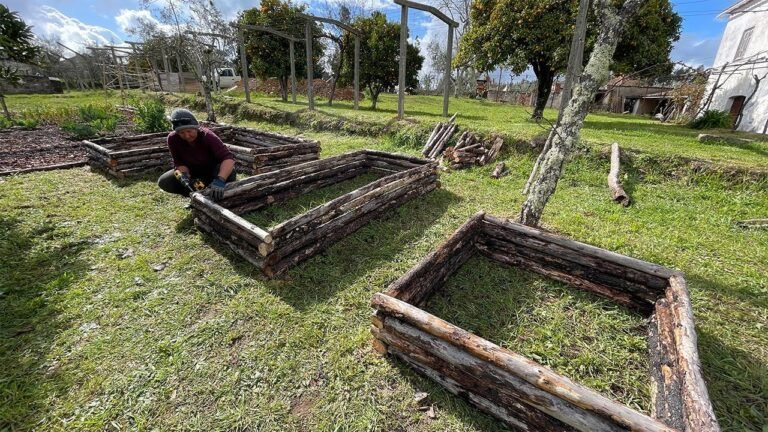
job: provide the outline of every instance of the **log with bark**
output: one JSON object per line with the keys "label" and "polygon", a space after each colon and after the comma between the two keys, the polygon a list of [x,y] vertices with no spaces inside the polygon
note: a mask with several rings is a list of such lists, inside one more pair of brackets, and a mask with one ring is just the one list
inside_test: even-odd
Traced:
{"label": "log with bark", "polygon": [[457,125],[455,123],[455,119],[459,113],[455,113],[446,123],[439,122],[435,127],[429,137],[422,150],[423,155],[431,159],[435,159],[441,154],[453,135],[457,129]]}
{"label": "log with bark", "polygon": [[493,135],[486,140],[482,140],[472,133],[465,132],[459,138],[455,146],[447,148],[444,153],[443,158],[450,168],[456,169],[460,169],[478,165],[482,166],[493,162],[498,156],[501,151],[504,142],[502,137]]}
{"label": "log with bark", "polygon": [[613,201],[620,203],[623,207],[628,207],[631,202],[629,195],[625,192],[619,180],[620,170],[620,152],[618,143],[613,143],[611,147],[610,170],[608,176],[608,183]]}

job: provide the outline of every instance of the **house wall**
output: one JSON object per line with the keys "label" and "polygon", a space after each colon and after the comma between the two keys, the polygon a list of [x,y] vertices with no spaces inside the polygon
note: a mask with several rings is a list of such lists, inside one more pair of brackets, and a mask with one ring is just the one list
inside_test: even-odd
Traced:
{"label": "house wall", "polygon": [[[729,111],[734,97],[739,96],[749,97],[754,88],[755,83],[753,76],[763,77],[768,71],[768,0],[747,1],[739,11],[731,14],[720,44],[708,85],[707,94],[711,92],[718,77],[722,86],[714,94],[709,109]],[[750,102],[745,108],[739,130],[753,132],[765,133],[768,120],[768,75]],[[734,59],[744,31],[750,27],[754,27],[751,40],[742,59]],[[723,73],[723,67],[727,65],[736,65],[753,62],[757,63],[742,66],[737,72],[730,74],[736,66],[729,66]]]}

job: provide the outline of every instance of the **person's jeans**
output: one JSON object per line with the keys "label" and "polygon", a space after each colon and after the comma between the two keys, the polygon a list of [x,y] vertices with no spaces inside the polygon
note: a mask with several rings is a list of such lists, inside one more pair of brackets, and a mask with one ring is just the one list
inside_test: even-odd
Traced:
{"label": "person's jeans", "polygon": [[[160,176],[157,181],[158,185],[163,191],[188,197],[191,192],[174,176],[175,169],[171,169]],[[205,176],[196,176],[195,173],[190,173],[191,178],[199,178],[207,187],[218,174],[221,165],[216,165],[216,166],[211,173]],[[236,180],[236,173],[234,169],[226,181],[228,183]]]}

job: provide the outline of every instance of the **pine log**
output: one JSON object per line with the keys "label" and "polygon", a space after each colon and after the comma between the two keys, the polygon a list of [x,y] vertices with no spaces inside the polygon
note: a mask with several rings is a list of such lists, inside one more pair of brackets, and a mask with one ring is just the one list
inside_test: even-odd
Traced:
{"label": "pine log", "polygon": [[497,179],[507,175],[510,171],[506,169],[506,166],[504,162],[499,162],[495,167],[492,173],[491,172],[491,177]]}
{"label": "pine log", "polygon": [[257,198],[250,198],[236,205],[228,207],[236,214],[242,214],[259,209],[277,202],[281,202],[314,190],[344,181],[362,174],[366,172],[366,168],[360,167],[352,169],[346,169],[337,174],[292,187],[264,196],[260,196]]}
{"label": "pine log", "polygon": [[698,349],[692,308],[686,282],[682,274],[676,273],[670,279],[670,285],[667,291],[666,299],[669,303],[673,322],[669,323],[661,322],[659,324],[672,328],[675,342],[676,357],[678,362],[679,374],[682,379],[682,392],[683,410],[686,421],[686,430],[701,432],[718,432],[720,429],[711,404],[702,372]]}
{"label": "pine log", "polygon": [[[609,421],[617,425],[617,430],[657,431],[674,432],[672,429],[649,417],[607,398],[560,375],[543,366],[520,355],[500,347],[478,336],[468,332],[407,303],[384,294],[378,293],[373,296],[372,307],[444,342],[471,356],[478,361],[487,363],[531,385],[546,394],[551,395],[550,403],[561,401],[582,409],[585,413],[585,422],[589,415]],[[565,417],[564,422],[574,421]],[[385,329],[389,318],[384,321]],[[553,410],[553,414],[559,410]]]}
{"label": "pine log", "polygon": [[274,264],[265,268],[265,273],[270,277],[274,277],[282,273],[291,266],[308,258],[320,252],[332,244],[347,236],[360,228],[369,222],[379,217],[390,209],[403,204],[416,196],[425,194],[438,187],[434,183],[421,189],[415,189],[391,201],[380,206],[374,210],[333,231],[313,244],[286,257]]}
{"label": "pine log", "polygon": [[492,364],[481,361],[449,343],[390,316],[384,315],[383,327],[378,333],[382,341],[408,359],[432,371],[431,377],[436,374],[452,384],[454,388],[481,395],[515,419],[514,426],[525,425],[524,430],[547,431],[572,431],[609,432],[626,430],[611,420],[590,412],[538,388],[522,379]]}
{"label": "pine log", "polygon": [[418,192],[428,188],[434,189],[436,177],[433,175],[426,178],[402,185],[394,190],[389,190],[379,195],[373,193],[369,194],[360,202],[353,202],[358,206],[351,205],[343,207],[343,212],[327,221],[320,220],[321,224],[312,226],[301,235],[295,235],[288,239],[279,239],[278,249],[270,257],[270,263],[278,261],[304,246],[320,240],[329,235],[334,236],[341,230],[372,213],[388,208],[394,202],[406,195],[413,196]]}
{"label": "pine log", "polygon": [[303,214],[295,217],[277,225],[271,230],[275,238],[281,238],[297,228],[317,218],[334,211],[344,205],[358,198],[387,185],[404,179],[424,176],[433,171],[428,167],[423,167],[415,170],[402,171],[387,177],[379,179],[342,196],[338,197]]}
{"label": "pine log", "polygon": [[668,279],[623,265],[599,255],[592,254],[593,251],[577,251],[567,246],[561,245],[544,238],[518,231],[513,231],[495,224],[484,221],[481,226],[486,236],[504,240],[535,251],[542,252],[557,258],[571,261],[612,275],[616,277],[647,286],[658,297],[663,295],[668,285]]}
{"label": "pine log", "polygon": [[648,341],[650,358],[651,394],[653,403],[652,412],[654,417],[671,427],[681,431],[685,430],[685,421],[682,404],[682,396],[681,377],[679,376],[673,332],[674,328],[663,323],[672,323],[671,311],[667,300],[663,298],[656,302],[655,312],[650,318],[648,333]]}
{"label": "pine log", "polygon": [[339,166],[349,162],[365,161],[366,157],[364,151],[357,151],[329,158],[317,160],[277,171],[258,175],[228,184],[224,193],[224,198],[234,196],[253,189],[257,189],[265,185],[271,184],[322,170]]}
{"label": "pine log", "polygon": [[240,230],[246,235],[265,243],[272,243],[272,236],[266,231],[247,221],[225,208],[210,200],[200,193],[194,193],[191,198],[191,202],[194,208],[203,212],[210,217],[218,221],[224,220],[230,222],[230,225],[235,227]]}
{"label": "pine log", "polygon": [[[443,264],[459,251],[466,249],[474,249],[475,236],[479,230],[479,224],[486,213],[478,212],[456,230],[451,236],[406,273],[397,280],[388,286],[384,293],[388,295],[410,303],[417,304],[429,297],[437,287],[434,273],[438,268],[449,267]],[[450,269],[454,271],[461,266],[456,266]]]}
{"label": "pine log", "polygon": [[557,245],[620,265],[663,278],[668,279],[677,273],[671,269],[652,263],[623,255],[583,243],[572,240],[534,228],[492,216],[486,215],[483,221],[491,225],[495,225],[507,229]]}
{"label": "pine log", "polygon": [[625,207],[629,206],[631,202],[630,198],[623,188],[619,180],[620,166],[620,152],[618,143],[613,143],[611,147],[611,156],[610,169],[608,177],[608,184],[613,200]]}
{"label": "pine log", "polygon": [[215,239],[223,243],[227,246],[234,252],[254,265],[259,268],[263,268],[263,259],[254,251],[248,248],[246,248],[231,241],[231,240],[215,231],[212,227],[202,222],[199,218],[195,218],[194,222],[197,227],[208,234]]}

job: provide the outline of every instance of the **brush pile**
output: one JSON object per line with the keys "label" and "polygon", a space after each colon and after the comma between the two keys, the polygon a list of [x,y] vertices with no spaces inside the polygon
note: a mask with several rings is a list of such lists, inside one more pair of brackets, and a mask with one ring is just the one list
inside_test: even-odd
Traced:
{"label": "brush pile", "polygon": [[494,161],[498,156],[503,145],[503,138],[493,135],[488,139],[483,141],[475,135],[469,132],[464,132],[459,138],[455,146],[446,148],[443,157],[449,167],[455,169],[460,169],[478,165],[485,165]]}

